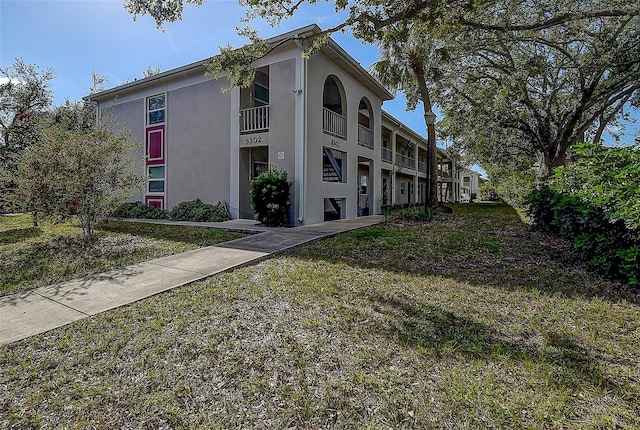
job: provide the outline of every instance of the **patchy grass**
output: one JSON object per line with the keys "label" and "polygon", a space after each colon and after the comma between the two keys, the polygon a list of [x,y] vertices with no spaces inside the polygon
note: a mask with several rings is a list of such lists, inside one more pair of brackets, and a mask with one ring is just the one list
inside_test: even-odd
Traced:
{"label": "patchy grass", "polygon": [[250,267],[242,268],[0,348],[0,427],[207,428],[640,428],[640,306],[637,296],[588,272],[573,260],[562,242],[529,231],[512,209],[502,206],[462,205],[431,223],[395,222],[340,235]]}
{"label": "patchy grass", "polygon": [[210,245],[238,238],[240,234],[186,227],[110,221],[97,224],[97,239],[90,248],[83,247],[81,228],[74,223],[53,223],[43,222],[37,227],[33,227],[31,215],[0,216],[0,296],[41,286],[48,285],[137,263],[162,256]]}

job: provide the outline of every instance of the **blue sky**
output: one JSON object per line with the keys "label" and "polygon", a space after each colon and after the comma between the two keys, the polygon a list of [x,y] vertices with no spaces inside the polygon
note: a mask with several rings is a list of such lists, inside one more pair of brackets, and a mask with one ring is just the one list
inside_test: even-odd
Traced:
{"label": "blue sky", "polygon": [[[146,15],[135,20],[123,9],[123,0],[0,0],[0,66],[10,66],[18,56],[27,63],[54,69],[56,77],[52,84],[56,105],[63,103],[65,98],[77,100],[86,95],[91,85],[91,74],[93,70],[107,78],[106,87],[112,87],[141,76],[143,71],[158,66],[164,71],[206,58],[218,52],[218,47],[225,45],[240,46],[247,41],[236,35],[236,27],[241,26],[245,12],[235,0],[209,0],[201,7],[186,6],[182,21],[165,25],[164,31],[157,29],[152,19]],[[323,4],[301,9],[295,18],[284,22],[277,28],[271,28],[265,21],[257,20],[252,23],[262,37],[269,37],[313,23],[325,29],[342,21],[342,17],[334,12],[331,6]],[[366,68],[378,59],[376,47],[362,44],[347,34],[335,34],[333,38]],[[425,128],[420,106],[417,111],[405,112],[405,100],[399,93],[394,101],[385,102],[384,109],[424,136]],[[624,143],[633,143],[632,132],[623,138]],[[627,132],[636,129],[634,125],[628,124]],[[608,143],[613,144],[612,139],[607,136]]]}
{"label": "blue sky", "polygon": [[[206,58],[218,52],[218,47],[225,45],[240,46],[247,41],[236,35],[236,27],[242,26],[241,19],[245,13],[236,0],[210,0],[201,7],[186,6],[182,22],[165,24],[164,31],[157,28],[149,16],[138,17],[136,21],[123,9],[123,0],[75,0],[71,1],[51,0],[0,0],[0,64],[4,67],[11,65],[17,57],[23,58],[26,63],[38,65],[42,68],[54,68],[55,76],[52,87],[57,105],[63,103],[65,98],[77,100],[86,95],[91,85],[92,69],[107,78],[106,87],[112,87],[141,76],[144,69],[158,66],[164,71]],[[304,8],[295,18],[284,22],[277,28],[271,28],[265,21],[257,20],[252,23],[262,37],[270,37],[314,22],[324,29],[342,21],[330,6],[322,5]],[[365,45],[346,34],[336,34],[333,38],[366,68],[378,59],[376,47]],[[384,103],[384,109],[424,136],[424,121],[421,111],[406,112],[404,100],[399,93],[397,99]]]}

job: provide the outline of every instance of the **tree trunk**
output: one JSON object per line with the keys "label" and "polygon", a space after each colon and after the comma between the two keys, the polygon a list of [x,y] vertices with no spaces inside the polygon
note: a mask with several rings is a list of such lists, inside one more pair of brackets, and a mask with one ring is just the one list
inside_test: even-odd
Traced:
{"label": "tree trunk", "polygon": [[428,88],[426,82],[424,71],[424,65],[417,56],[411,56],[410,61],[410,65],[416,78],[424,110],[425,120],[427,131],[428,160],[427,167],[427,197],[425,200],[425,212],[431,209],[437,208],[439,204],[437,192],[437,150],[435,128],[435,116],[433,116],[432,105]]}
{"label": "tree trunk", "polygon": [[551,175],[556,167],[564,165],[564,159],[566,155],[566,152],[552,156],[548,154],[539,152],[537,155],[538,164],[538,168],[536,174],[536,187],[539,188],[544,184]]}

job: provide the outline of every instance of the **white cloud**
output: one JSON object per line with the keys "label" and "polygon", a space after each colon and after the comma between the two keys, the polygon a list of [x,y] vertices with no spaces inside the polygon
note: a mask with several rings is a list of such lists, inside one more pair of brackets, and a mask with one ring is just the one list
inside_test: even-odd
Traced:
{"label": "white cloud", "polygon": [[[0,85],[2,85],[7,83],[12,79],[5,77],[0,77]],[[13,79],[13,82],[17,84],[22,83],[19,80]]]}

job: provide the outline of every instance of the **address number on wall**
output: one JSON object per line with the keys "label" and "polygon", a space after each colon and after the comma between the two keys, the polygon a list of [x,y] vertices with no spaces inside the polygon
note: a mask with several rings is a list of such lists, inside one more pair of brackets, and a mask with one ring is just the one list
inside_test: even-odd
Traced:
{"label": "address number on wall", "polygon": [[262,143],[262,139],[261,136],[256,136],[258,137],[246,137],[244,143],[247,145],[251,144],[255,144]]}

